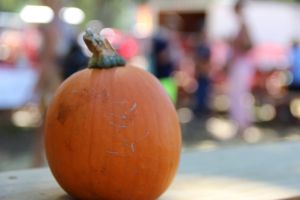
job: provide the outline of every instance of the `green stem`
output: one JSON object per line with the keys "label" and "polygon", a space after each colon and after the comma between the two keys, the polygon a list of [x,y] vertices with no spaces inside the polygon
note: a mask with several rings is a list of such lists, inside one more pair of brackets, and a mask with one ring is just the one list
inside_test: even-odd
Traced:
{"label": "green stem", "polygon": [[87,29],[83,37],[84,40],[88,48],[92,53],[92,57],[90,59],[88,67],[91,68],[101,68],[99,69],[107,68],[111,68],[116,67],[125,66],[125,60],[119,55],[117,53],[113,48],[107,39],[103,38],[100,34],[95,33],[89,29]]}

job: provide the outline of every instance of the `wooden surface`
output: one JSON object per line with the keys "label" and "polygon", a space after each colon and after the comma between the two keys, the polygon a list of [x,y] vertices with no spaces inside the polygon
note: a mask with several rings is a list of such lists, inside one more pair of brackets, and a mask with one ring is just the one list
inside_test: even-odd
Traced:
{"label": "wooden surface", "polygon": [[[177,176],[172,185],[159,200],[175,200],[222,199],[235,200],[235,199],[248,200],[288,199],[289,198],[298,199],[297,196],[300,196],[300,142],[285,142],[283,143],[278,143],[250,146],[244,146],[223,148],[211,150],[186,150],[182,156],[180,168]],[[0,200],[72,200],[57,184],[51,174],[48,168],[5,172],[0,174]]]}

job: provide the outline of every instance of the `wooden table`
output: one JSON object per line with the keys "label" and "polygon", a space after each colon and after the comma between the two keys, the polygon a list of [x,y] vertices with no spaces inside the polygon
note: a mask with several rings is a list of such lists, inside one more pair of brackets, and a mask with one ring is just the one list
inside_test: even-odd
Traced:
{"label": "wooden table", "polygon": [[[182,156],[180,168],[178,174],[169,190],[159,200],[175,200],[222,199],[235,200],[235,199],[248,200],[288,199],[289,198],[298,199],[297,196],[300,196],[300,142],[283,142],[277,143],[250,146],[250,145],[234,147],[224,147],[211,150],[185,150]],[[51,174],[48,168],[34,169],[0,173],[0,200],[72,200],[57,184]]]}

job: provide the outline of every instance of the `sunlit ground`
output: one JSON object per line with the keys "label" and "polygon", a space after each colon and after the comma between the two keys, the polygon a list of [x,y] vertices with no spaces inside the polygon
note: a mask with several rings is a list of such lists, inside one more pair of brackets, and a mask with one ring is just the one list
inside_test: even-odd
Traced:
{"label": "sunlit ground", "polygon": [[250,180],[235,178],[226,177],[202,176],[187,176],[176,180],[171,190],[169,190],[161,200],[185,200],[183,199],[195,200],[200,197],[204,199],[211,199],[220,200],[224,199],[239,200],[252,200],[254,197],[256,200],[275,199],[281,199],[289,197],[294,197],[300,194],[298,190],[277,186],[267,183],[261,182],[257,182]]}
{"label": "sunlit ground", "polygon": [[[236,200],[250,200],[287,199],[293,197],[296,199],[300,196],[300,161],[297,154],[300,150],[300,142],[277,142],[268,144],[258,145],[227,146],[217,149],[207,149],[203,151],[195,149],[186,149],[182,154],[180,165],[177,175],[170,188],[161,196],[160,200],[192,200],[203,199],[208,200],[212,199],[217,200],[229,199]],[[32,195],[39,197],[43,194],[45,199],[52,199],[71,200],[55,181],[49,170],[45,168],[34,171],[28,171],[24,172],[16,171],[5,172],[0,174],[0,192],[2,188],[6,199],[20,199],[20,197],[32,197]],[[14,191],[17,186],[18,193],[8,191]],[[26,187],[23,186],[26,181],[28,182]]]}
{"label": "sunlit ground", "polygon": [[170,190],[165,195],[165,199],[175,200],[192,199],[190,200],[203,199],[254,199],[258,200],[275,199],[284,199],[300,196],[300,163],[297,152],[300,150],[300,142],[276,142],[260,145],[227,146],[217,149],[212,149],[204,151],[198,151],[194,149],[186,150],[181,160],[181,164],[179,170],[179,174]]}

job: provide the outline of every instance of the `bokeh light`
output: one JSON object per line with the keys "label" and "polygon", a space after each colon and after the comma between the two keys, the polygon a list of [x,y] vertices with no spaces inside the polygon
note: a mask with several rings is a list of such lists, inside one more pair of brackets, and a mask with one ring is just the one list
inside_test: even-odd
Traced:
{"label": "bokeh light", "polygon": [[46,6],[34,5],[27,5],[21,10],[20,15],[21,19],[25,22],[30,23],[48,23],[53,19],[54,15],[53,11],[50,7]]}
{"label": "bokeh light", "polygon": [[300,118],[300,98],[295,98],[297,99],[293,99],[290,104],[290,110],[293,116],[297,118]]}
{"label": "bokeh light", "polygon": [[193,114],[192,110],[190,108],[182,107],[184,108],[179,108],[177,111],[179,119],[180,122],[182,123],[186,123],[190,122],[193,118],[194,117]]}
{"label": "bokeh light", "polygon": [[39,110],[37,105],[33,104],[29,104],[24,107],[13,112],[12,117],[12,121],[16,126],[21,127],[37,127],[40,125],[41,121],[41,114]]}
{"label": "bokeh light", "polygon": [[263,104],[263,105],[256,108],[257,112],[257,117],[259,121],[269,121],[273,120],[276,116],[276,110],[272,104]]}
{"label": "bokeh light", "polygon": [[235,136],[237,128],[233,122],[229,120],[223,118],[211,117],[213,118],[209,118],[206,123],[206,127],[207,131],[211,133],[212,135],[218,139],[223,140],[227,140],[232,138]]}
{"label": "bokeh light", "polygon": [[80,9],[75,7],[65,7],[60,10],[60,16],[66,23],[73,24],[80,24],[84,20],[85,16],[84,12]]}

